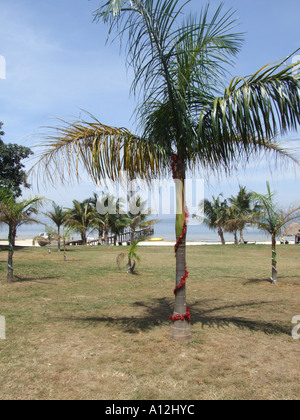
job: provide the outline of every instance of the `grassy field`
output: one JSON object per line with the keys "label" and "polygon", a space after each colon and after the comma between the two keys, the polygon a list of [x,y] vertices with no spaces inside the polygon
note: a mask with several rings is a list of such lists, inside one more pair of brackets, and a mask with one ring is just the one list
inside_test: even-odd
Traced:
{"label": "grassy field", "polygon": [[270,248],[265,246],[205,246],[188,248],[188,264],[190,272],[188,283],[188,301],[192,315],[192,341],[186,345],[169,341],[169,316],[172,312],[175,258],[172,248],[143,248],[139,250],[142,260],[135,277],[118,271],[115,260],[121,248],[73,248],[68,253],[68,261],[63,263],[63,254],[35,248],[18,250],[15,257],[16,282],[10,285],[6,284],[6,252],[0,246],[0,315],[5,316],[7,325],[7,340],[0,340],[0,399],[165,399],[299,399],[300,388],[299,371],[300,342],[291,337],[293,315],[300,315],[300,246],[279,247],[279,284],[273,287],[268,281],[270,273]]}

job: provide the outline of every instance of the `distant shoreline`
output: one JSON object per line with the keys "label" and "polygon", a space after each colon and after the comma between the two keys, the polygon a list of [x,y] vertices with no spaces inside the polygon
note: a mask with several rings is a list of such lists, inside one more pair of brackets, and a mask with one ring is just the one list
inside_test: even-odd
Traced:
{"label": "distant shoreline", "polygon": [[[144,247],[168,247],[166,246],[175,247],[175,241],[164,240],[164,241],[155,242],[145,241],[139,243],[139,246]],[[214,242],[206,241],[187,241],[187,246],[218,246],[222,245],[221,241],[217,242],[213,241]],[[24,238],[16,240],[16,246],[23,247],[41,247],[37,243],[33,246],[33,239],[27,239]],[[247,243],[242,245],[271,245],[271,241],[252,241]],[[8,241],[4,240],[0,240],[0,245],[5,246],[9,245]],[[230,241],[226,241],[226,245],[234,245],[234,242]],[[294,245],[294,241],[289,241],[289,245]],[[277,244],[280,245],[280,241],[277,241]],[[125,242],[123,245],[126,246]]]}

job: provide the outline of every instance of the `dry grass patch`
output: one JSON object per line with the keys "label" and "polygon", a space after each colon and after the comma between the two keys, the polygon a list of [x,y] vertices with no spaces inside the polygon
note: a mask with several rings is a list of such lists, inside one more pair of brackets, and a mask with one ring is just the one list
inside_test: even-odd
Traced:
{"label": "dry grass patch", "polygon": [[64,264],[63,255],[53,252],[50,256],[44,249],[22,249],[17,252],[15,262],[16,283],[9,285],[5,284],[6,266],[6,252],[0,252],[0,314],[7,318],[7,340],[0,341],[0,399],[255,399],[298,399],[300,390],[297,366],[300,353],[300,342],[291,339],[292,316],[300,314],[299,246],[280,247],[278,256],[280,275],[278,286],[273,286],[267,282],[270,271],[270,248],[263,246],[221,247],[190,247],[187,252],[190,275],[188,286],[188,300],[192,315],[192,342],[184,345],[169,341],[169,316],[172,312],[174,279],[174,254],[172,248],[139,248],[142,260],[135,277],[118,271],[116,264],[119,248],[72,248],[68,254],[68,261]]}

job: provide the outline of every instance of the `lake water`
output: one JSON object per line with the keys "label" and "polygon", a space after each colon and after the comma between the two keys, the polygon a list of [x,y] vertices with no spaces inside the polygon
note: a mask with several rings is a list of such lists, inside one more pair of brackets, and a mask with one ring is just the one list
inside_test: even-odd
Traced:
{"label": "lake water", "polygon": [[[202,224],[196,224],[196,226],[192,220],[188,227],[187,240],[189,241],[218,242],[220,239],[217,233],[218,232],[210,231],[206,225]],[[171,217],[163,217],[159,223],[155,224],[155,237],[162,238],[165,240],[175,241],[175,219]],[[45,219],[41,219],[42,224],[26,225],[20,227],[17,234],[18,238],[23,239],[30,239],[46,231],[45,225],[48,221]],[[262,241],[268,241],[270,240],[269,236],[258,230],[253,228],[247,228],[244,233],[245,240],[249,242]],[[0,229],[0,239],[7,238],[8,231],[6,227],[2,226]],[[225,234],[225,241],[233,241],[233,234]],[[94,238],[98,237],[96,231],[88,233],[90,238]],[[72,235],[76,240],[79,236],[75,234]]]}

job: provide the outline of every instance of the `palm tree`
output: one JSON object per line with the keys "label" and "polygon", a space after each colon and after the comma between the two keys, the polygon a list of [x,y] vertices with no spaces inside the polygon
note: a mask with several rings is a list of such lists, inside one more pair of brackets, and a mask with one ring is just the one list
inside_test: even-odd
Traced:
{"label": "palm tree", "polygon": [[21,226],[27,224],[40,223],[34,216],[38,214],[38,210],[44,200],[40,197],[35,197],[30,199],[18,200],[8,191],[2,189],[0,192],[0,225],[5,224],[9,227],[8,239],[9,243],[8,260],[8,267],[7,282],[13,282],[14,276],[13,260],[17,230]]}
{"label": "palm tree", "polygon": [[[117,235],[119,233],[127,226],[129,225],[129,220],[125,216],[124,211],[122,207],[123,203],[122,199],[117,199],[114,195],[103,192],[101,196],[94,195],[94,199],[92,201],[96,206],[96,210],[93,219],[93,223],[99,225],[99,229],[103,229],[104,237],[104,242],[107,246],[109,242],[109,233],[112,232]],[[116,236],[115,241],[116,243]]]}
{"label": "palm tree", "polygon": [[89,199],[82,202],[76,201],[78,200],[73,200],[73,208],[67,210],[66,214],[65,225],[71,227],[75,231],[80,233],[83,245],[87,245],[87,232],[91,225],[92,224],[93,210]]}
{"label": "palm tree", "polygon": [[226,200],[222,201],[220,194],[216,199],[213,195],[211,202],[207,199],[204,200],[204,215],[205,213],[204,223],[212,230],[217,230],[221,240],[222,244],[225,245],[224,230],[224,226],[226,222],[227,218],[227,212],[228,206]]}
{"label": "palm tree", "polygon": [[253,193],[253,197],[259,206],[263,209],[255,215],[252,220],[252,223],[258,226],[258,228],[270,234],[272,241],[272,271],[271,282],[276,285],[278,278],[277,260],[276,241],[276,237],[280,234],[282,229],[291,222],[300,218],[300,206],[292,207],[287,210],[280,209],[275,200],[275,193],[271,191],[270,183],[267,183],[267,194],[263,194]]}
{"label": "palm tree", "polygon": [[64,224],[66,220],[66,212],[63,208],[63,207],[58,205],[55,203],[53,203],[53,211],[49,211],[45,213],[46,216],[51,219],[54,224],[55,224],[57,228],[58,248],[59,253],[61,249],[61,228]]}
{"label": "palm tree", "polygon": [[232,195],[229,199],[231,216],[228,218],[227,225],[230,231],[234,230],[237,236],[237,230],[240,234],[240,242],[245,243],[243,232],[247,224],[247,219],[251,218],[251,214],[256,214],[260,209],[257,203],[253,208],[253,194],[246,189],[248,188],[239,185],[239,191],[237,196]]}
{"label": "palm tree", "polygon": [[128,261],[127,266],[128,268],[127,273],[130,274],[134,274],[134,272],[137,262],[140,262],[140,258],[136,251],[137,246],[141,239],[140,239],[131,243],[131,244],[128,248],[128,249],[127,253],[120,253],[117,259],[117,263],[120,270],[121,270],[121,262],[127,255]]}
{"label": "palm tree", "polygon": [[135,198],[137,199],[130,198],[129,205],[128,217],[130,220],[129,227],[130,225],[131,237],[130,241],[132,245],[133,244],[135,240],[135,234],[137,227],[147,219],[147,215],[151,213],[151,209],[147,208],[147,201],[143,201],[141,197],[139,196]]}
{"label": "palm tree", "polygon": [[117,244],[117,239],[119,235],[123,232],[125,231],[123,230],[129,226],[130,226],[131,220],[127,215],[120,213],[115,214],[117,215],[112,215],[111,218],[111,223],[110,230],[114,237],[114,246],[118,245]]}
{"label": "palm tree", "polygon": [[102,19],[110,25],[109,33],[115,31],[121,38],[126,36],[128,62],[135,72],[131,91],[142,99],[136,111],[139,122],[140,134],[134,134],[124,128],[111,127],[103,124],[94,118],[90,121],[63,122],[48,139],[38,164],[42,165],[44,174],[54,182],[53,174],[59,174],[63,182],[67,174],[79,177],[83,166],[97,183],[104,178],[117,179],[121,170],[126,172],[132,179],[138,176],[150,182],[152,178],[172,173],[177,182],[176,253],[176,293],[171,337],[180,340],[190,339],[190,315],[186,303],[186,281],[188,274],[186,264],[186,236],[188,213],[186,206],[184,183],[188,170],[219,171],[223,169],[228,173],[236,164],[263,151],[274,152],[275,156],[292,156],[273,140],[277,134],[285,134],[291,129],[296,129],[300,121],[300,76],[292,71],[297,64],[284,67],[290,57],[274,65],[268,65],[251,76],[234,78],[224,91],[224,81],[229,67],[242,46],[243,36],[235,31],[235,19],[233,11],[223,12],[223,6],[219,6],[209,21],[209,6],[204,7],[199,18],[194,15],[184,17],[183,10],[188,1],[181,5],[179,0],[108,0],[95,13],[95,19]]}

